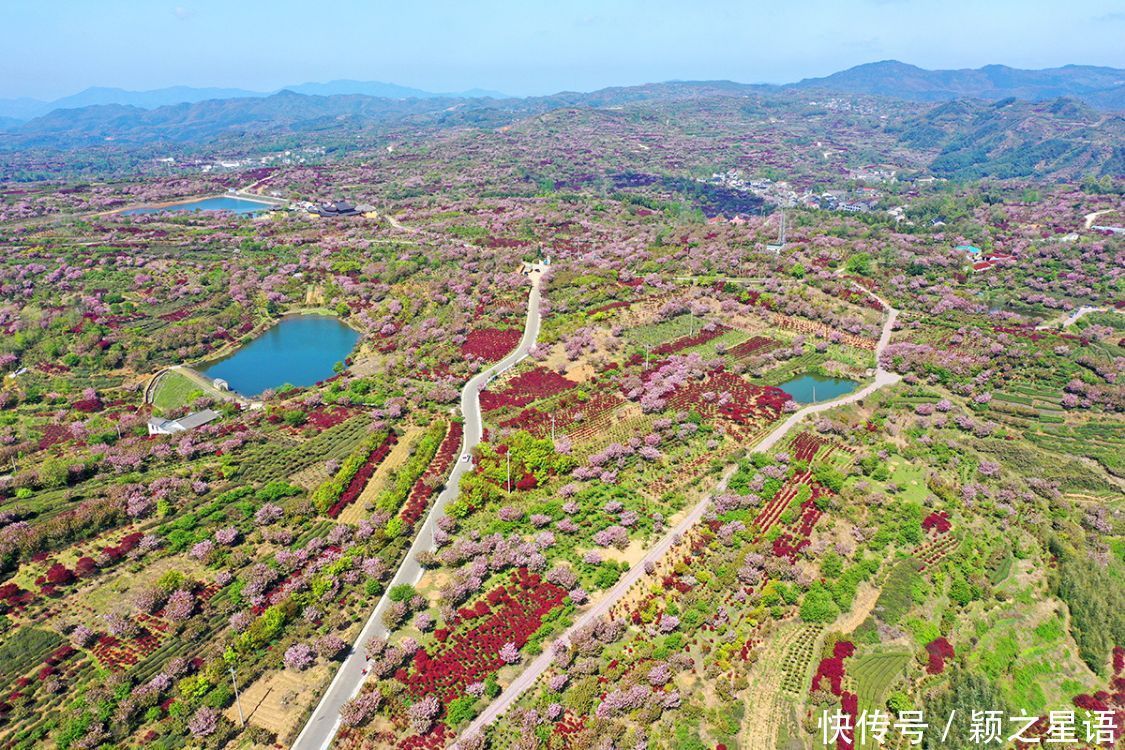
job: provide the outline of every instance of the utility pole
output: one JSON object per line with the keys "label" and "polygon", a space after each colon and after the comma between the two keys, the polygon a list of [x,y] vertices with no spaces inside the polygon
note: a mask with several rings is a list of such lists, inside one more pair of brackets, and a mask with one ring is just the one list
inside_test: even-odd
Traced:
{"label": "utility pole", "polygon": [[230,668],[230,672],[232,680],[232,685],[234,689],[236,697],[236,702],[240,723],[240,727],[244,728],[245,722],[240,700],[240,696],[236,679],[235,667],[231,664]]}

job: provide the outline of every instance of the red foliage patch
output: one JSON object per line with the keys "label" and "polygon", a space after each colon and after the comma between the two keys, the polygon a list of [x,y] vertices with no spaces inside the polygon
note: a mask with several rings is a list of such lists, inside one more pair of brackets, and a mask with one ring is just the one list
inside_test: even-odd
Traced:
{"label": "red foliage patch", "polygon": [[794,452],[793,456],[794,460],[807,462],[812,460],[821,447],[828,443],[812,433],[807,432],[803,432],[792,441],[792,447]]}
{"label": "red foliage patch", "polygon": [[1109,706],[1103,701],[1094,696],[1087,694],[1081,694],[1073,698],[1073,702],[1075,706],[1084,710],[1092,712],[1099,711],[1109,711]]}
{"label": "red foliage patch", "polygon": [[706,418],[723,417],[740,426],[748,426],[762,419],[771,421],[777,418],[783,406],[790,398],[788,394],[775,386],[759,386],[750,383],[737,374],[724,370],[715,370],[702,381],[693,381],[677,388],[668,399],[668,407],[679,410],[695,410]]}
{"label": "red foliage patch", "polygon": [[845,692],[841,695],[841,712],[851,717],[850,725],[852,729],[846,729],[842,731],[837,739],[837,750],[853,750],[854,746],[854,727],[856,726],[858,717],[858,697],[855,693]]}
{"label": "red foliage patch", "polygon": [[451,422],[431,464],[415,483],[407,500],[400,514],[401,518],[411,527],[419,520],[427,507],[430,499],[440,486],[437,480],[446,478],[461,446],[464,426],[459,422]]}
{"label": "red foliage patch", "polygon": [[309,426],[315,428],[318,432],[323,431],[340,424],[348,419],[352,414],[351,410],[343,407],[337,407],[335,408],[319,408],[307,413],[307,420],[302,429],[307,429]]}
{"label": "red foliage patch", "polygon": [[90,413],[98,411],[102,408],[102,403],[100,399],[95,397],[96,398],[85,399],[77,401],[73,404],[73,408],[78,411],[86,413]]}
{"label": "red foliage patch", "polygon": [[57,444],[59,444],[71,439],[71,434],[67,426],[58,424],[50,424],[43,427],[43,434],[39,441],[38,445],[41,450],[45,450]]}
{"label": "red foliage patch", "polygon": [[[396,676],[413,696],[437,695],[445,704],[464,693],[465,686],[484,679],[505,664],[498,654],[504,644],[510,642],[521,648],[541,625],[543,618],[565,600],[566,591],[521,568],[511,576],[512,584],[493,590],[473,608],[463,608],[453,622],[447,623],[444,634],[436,634],[442,646],[434,647],[434,655],[423,649],[419,649],[408,667],[399,670]],[[464,628],[456,627],[465,620],[475,620]]]}
{"label": "red foliage patch", "polygon": [[518,344],[522,336],[522,331],[516,328],[503,330],[492,328],[471,331],[467,336],[465,341],[461,346],[462,354],[492,361],[499,360],[513,350]]}
{"label": "red foliage patch", "polygon": [[591,309],[588,311],[588,315],[592,316],[598,313],[605,312],[630,306],[634,302],[621,300],[602,305]]}
{"label": "red foliage patch", "polygon": [[954,649],[945,637],[939,637],[928,644],[925,648],[929,655],[927,670],[928,674],[941,674],[944,670],[946,660],[954,657],[955,653]]}
{"label": "red foliage patch", "polygon": [[453,736],[448,730],[444,723],[438,722],[425,735],[411,735],[400,742],[396,747],[400,750],[441,750]]}
{"label": "red foliage patch", "polygon": [[170,322],[177,322],[190,317],[193,313],[193,308],[189,307],[184,307],[159,316],[159,319]]}
{"label": "red foliage patch", "polygon": [[506,407],[522,407],[534,401],[557,394],[575,387],[576,383],[557,373],[537,366],[530,371],[511,378],[502,391],[483,391],[480,395],[481,410],[489,411]]}
{"label": "red foliage patch", "polygon": [[117,561],[135,548],[140,542],[144,535],[139,532],[133,532],[123,537],[116,546],[106,546],[101,550],[113,561]]}
{"label": "red foliage patch", "polygon": [[834,656],[822,659],[813,678],[811,690],[815,690],[822,685],[822,681],[827,681],[830,690],[834,695],[841,696],[842,688],[842,680],[845,674],[843,659]]}
{"label": "red foliage patch", "polygon": [[832,657],[822,659],[813,678],[810,692],[814,691],[820,687],[823,679],[828,681],[830,691],[837,696],[842,696],[842,680],[845,674],[844,660],[854,655],[855,649],[854,644],[848,641],[840,641],[835,644]]}
{"label": "red foliage patch", "polygon": [[88,556],[83,556],[76,561],[75,568],[75,573],[81,578],[89,577],[96,572],[96,563],[94,559]]}
{"label": "red foliage patch", "polygon": [[948,513],[944,511],[931,513],[922,521],[922,528],[927,531],[932,529],[939,534],[944,534],[951,530],[951,523],[948,518]]}
{"label": "red foliage patch", "polygon": [[46,581],[55,586],[62,585],[67,585],[75,580],[75,573],[60,563],[56,562],[48,570],[46,574]]}
{"label": "red foliage patch", "polygon": [[653,353],[662,356],[672,354],[696,346],[703,344],[720,336],[732,329],[721,324],[715,324],[708,330],[701,330],[693,335],[681,337],[663,344],[653,349]]}
{"label": "red foliage patch", "polygon": [[143,658],[156,651],[165,638],[168,627],[168,623],[148,614],[141,614],[136,618],[142,629],[136,637],[125,640],[106,634],[100,637],[91,649],[92,653],[105,668],[115,672],[127,669],[135,665]]}
{"label": "red foliage patch", "polygon": [[606,427],[612,419],[614,411],[626,401],[615,394],[599,393],[584,401],[568,395],[549,413],[532,408],[523,410],[515,417],[501,422],[499,426],[515,429],[524,429],[538,437],[550,436],[553,416],[557,434],[564,434],[577,441],[585,440]]}
{"label": "red foliage patch", "polygon": [[[818,483],[811,481],[811,471],[806,471],[788,478],[773,499],[763,507],[755,519],[754,523],[764,534],[779,519],[799,491],[800,485],[807,484],[811,487],[812,493],[808,501],[802,504],[803,510],[799,527],[800,532],[806,536],[811,532],[813,526],[819,518],[819,511],[815,507],[815,500],[828,493],[827,489]],[[810,503],[816,512],[815,517],[809,509]]]}
{"label": "red foliage patch", "polygon": [[555,724],[554,729],[554,733],[562,736],[566,736],[576,734],[584,730],[586,726],[585,721],[585,717],[572,714],[570,711],[566,711],[562,717]]}
{"label": "red foliage patch", "polygon": [[0,584],[0,603],[13,609],[21,608],[33,601],[35,597],[33,593],[24,589],[14,583],[10,582],[4,584]]}

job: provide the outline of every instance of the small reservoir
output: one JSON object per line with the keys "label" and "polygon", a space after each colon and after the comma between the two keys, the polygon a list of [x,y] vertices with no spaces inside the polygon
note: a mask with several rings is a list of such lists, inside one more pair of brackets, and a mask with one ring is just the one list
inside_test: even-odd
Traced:
{"label": "small reservoir", "polygon": [[807,404],[832,400],[855,390],[858,385],[856,381],[845,378],[839,378],[810,374],[805,374],[793,378],[777,386],[787,393],[799,404]]}
{"label": "small reservoir", "polygon": [[232,390],[245,396],[256,396],[267,390],[287,384],[298,387],[309,386],[334,375],[334,365],[346,359],[354,349],[360,337],[359,333],[332,316],[318,315],[296,315],[284,318],[276,325],[227,357],[199,370],[205,377],[225,380]]}
{"label": "small reservoir", "polygon": [[217,196],[180,203],[173,203],[154,206],[145,206],[121,211],[121,215],[136,215],[169,212],[181,212],[214,211],[241,214],[252,214],[270,209],[271,205],[267,203],[235,197],[223,196]]}

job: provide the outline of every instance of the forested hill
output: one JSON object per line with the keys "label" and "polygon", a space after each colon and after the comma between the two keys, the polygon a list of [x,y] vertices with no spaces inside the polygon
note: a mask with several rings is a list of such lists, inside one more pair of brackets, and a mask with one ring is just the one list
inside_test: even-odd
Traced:
{"label": "forested hill", "polygon": [[353,150],[359,142],[373,143],[396,132],[465,129],[499,132],[549,112],[586,111],[629,122],[647,121],[654,132],[669,138],[679,137],[678,123],[706,111],[711,134],[724,127],[733,135],[756,132],[766,116],[797,124],[808,117],[847,118],[833,126],[834,137],[844,137],[840,127],[848,128],[847,138],[868,143],[890,134],[911,153],[911,162],[926,164],[936,176],[958,178],[1034,176],[1051,179],[1125,174],[1125,115],[1096,109],[1076,99],[1061,98],[1045,101],[960,99],[933,104],[851,94],[839,110],[805,90],[716,82],[677,82],[610,88],[590,93],[566,92],[545,97],[497,99],[464,98],[394,99],[356,95],[315,96],[286,91],[269,97],[212,100],[147,109],[122,105],[104,105],[56,111],[0,134],[0,149],[9,165],[18,164],[22,153],[65,153],[78,147],[96,153],[167,155],[220,153],[250,153],[282,144]]}
{"label": "forested hill", "polygon": [[963,178],[993,177],[1007,178],[1043,175],[1074,177],[1089,174],[1125,176],[1125,116],[1096,111],[1076,100],[1060,99],[1048,102],[1026,102],[1008,99],[992,104],[975,100],[960,100],[941,104],[893,128],[903,144],[913,149],[937,151],[929,167],[936,176]]}
{"label": "forested hill", "polygon": [[1039,70],[1027,70],[992,64],[978,69],[944,70],[929,70],[897,61],[890,60],[861,65],[821,78],[806,79],[792,86],[799,89],[819,89],[846,93],[876,95],[918,101],[942,101],[966,98],[973,98],[994,101],[1012,97],[1029,101],[1049,100],[1061,97],[1074,97],[1098,108],[1109,110],[1125,110],[1125,70],[1106,67],[1075,65]]}

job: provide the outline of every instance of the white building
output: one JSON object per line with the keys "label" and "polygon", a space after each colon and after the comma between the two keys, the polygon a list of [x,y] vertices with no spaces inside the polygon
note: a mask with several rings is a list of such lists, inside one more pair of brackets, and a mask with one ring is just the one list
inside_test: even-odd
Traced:
{"label": "white building", "polygon": [[167,435],[179,433],[196,428],[215,420],[222,416],[210,408],[188,415],[177,420],[171,420],[156,418],[149,418],[147,425],[149,435]]}

